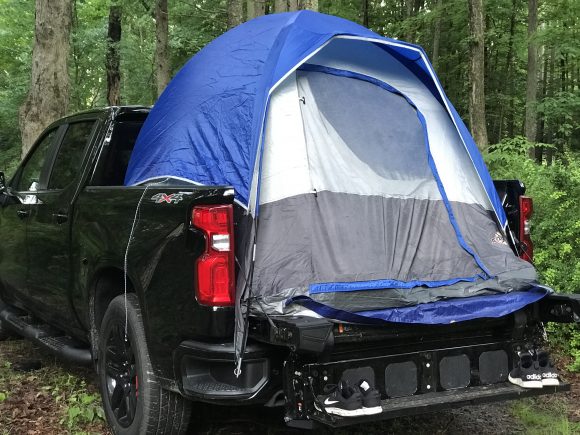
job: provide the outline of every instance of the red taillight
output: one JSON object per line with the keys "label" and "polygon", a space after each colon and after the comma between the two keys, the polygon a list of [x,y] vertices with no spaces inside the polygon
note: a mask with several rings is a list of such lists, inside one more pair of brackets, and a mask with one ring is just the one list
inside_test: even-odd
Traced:
{"label": "red taillight", "polygon": [[233,205],[218,205],[214,206],[195,206],[192,215],[192,224],[205,233],[206,245],[204,252],[196,261],[197,282],[196,291],[197,300],[200,304],[214,306],[230,306],[234,304],[235,290],[235,275],[233,225]]}
{"label": "red taillight", "polygon": [[533,202],[530,197],[520,196],[519,200],[520,218],[519,239],[521,246],[520,258],[530,262],[533,261],[533,245],[530,234],[530,219],[533,213]]}

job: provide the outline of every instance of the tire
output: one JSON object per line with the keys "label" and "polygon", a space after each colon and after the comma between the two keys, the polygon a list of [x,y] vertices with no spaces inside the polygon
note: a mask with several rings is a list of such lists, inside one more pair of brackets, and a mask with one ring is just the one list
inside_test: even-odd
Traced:
{"label": "tire", "polygon": [[128,329],[125,341],[125,295],[118,296],[110,304],[103,318],[99,335],[97,367],[100,391],[107,420],[114,434],[121,435],[164,434],[182,434],[186,432],[190,417],[192,404],[180,395],[163,389],[153,371],[146,342],[141,313],[136,295],[127,293],[127,321]]}

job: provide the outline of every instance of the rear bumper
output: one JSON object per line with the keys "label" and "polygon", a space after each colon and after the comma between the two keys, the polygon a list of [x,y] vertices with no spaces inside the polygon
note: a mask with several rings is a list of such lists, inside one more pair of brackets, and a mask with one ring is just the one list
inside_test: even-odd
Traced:
{"label": "rear bumper", "polygon": [[[317,362],[303,361],[298,356],[285,365],[286,421],[289,426],[307,429],[320,424],[332,427],[338,427],[438,411],[446,409],[489,402],[503,401],[570,390],[569,384],[563,383],[556,387],[546,387],[539,389],[525,389],[508,382],[508,374],[517,362],[517,352],[527,347],[524,340],[505,338],[497,340],[471,339],[468,343],[434,347],[418,345],[412,352],[410,344],[388,350],[377,348],[368,353],[360,351],[355,355],[338,351],[328,362]],[[327,385],[338,383],[341,378],[355,386],[361,379],[369,380],[380,393],[382,410],[380,414],[351,417],[331,416],[316,409],[314,397],[322,392]]]}
{"label": "rear bumper", "polygon": [[473,387],[460,390],[437,392],[382,401],[382,413],[370,416],[364,416],[352,418],[336,417],[331,418],[318,412],[311,417],[313,421],[332,427],[339,427],[406,416],[409,416],[465,406],[488,403],[561,392],[570,390],[570,384],[562,384],[556,387],[545,387],[541,389],[525,389],[509,383],[503,383],[485,386]]}
{"label": "rear bumper", "polygon": [[184,397],[199,401],[228,404],[249,404],[264,403],[271,399],[281,387],[281,374],[279,368],[276,350],[269,346],[255,343],[248,343],[242,366],[242,371],[239,377],[235,377],[234,350],[233,343],[208,343],[188,340],[181,343],[174,353],[174,364],[180,391]]}

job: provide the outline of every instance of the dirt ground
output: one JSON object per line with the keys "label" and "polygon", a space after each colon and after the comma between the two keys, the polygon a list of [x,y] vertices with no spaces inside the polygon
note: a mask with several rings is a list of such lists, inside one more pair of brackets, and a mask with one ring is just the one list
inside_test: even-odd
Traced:
{"label": "dirt ground", "polygon": [[[89,369],[67,366],[25,341],[19,340],[0,343],[0,435],[48,435],[69,433],[74,434],[109,434],[103,418],[94,373]],[[412,417],[395,419],[389,421],[335,431],[336,435],[353,434],[505,434],[528,433],[580,434],[580,374],[565,373],[566,379],[572,383],[572,391],[565,394],[527,399],[514,402],[483,405]],[[198,405],[195,409],[189,434],[257,434],[282,435],[299,433],[284,426],[280,409],[225,407]],[[568,362],[560,359],[559,366],[564,367]]]}

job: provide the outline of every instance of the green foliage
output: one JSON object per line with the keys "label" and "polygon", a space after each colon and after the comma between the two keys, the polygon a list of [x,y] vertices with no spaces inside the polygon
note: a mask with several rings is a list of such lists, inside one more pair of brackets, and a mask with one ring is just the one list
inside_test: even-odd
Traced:
{"label": "green foliage", "polygon": [[[9,360],[20,361],[40,357],[34,353],[32,344],[22,340],[0,342],[0,411],[5,404],[11,408],[18,405],[19,395],[28,395],[32,391],[32,401],[41,397],[42,406],[48,406],[56,412],[55,424],[62,426],[57,433],[86,433],[102,426],[105,421],[104,412],[101,405],[101,399],[92,382],[86,380],[87,371],[80,372],[76,369],[64,369],[53,361],[53,357],[43,358],[42,368],[31,372],[14,371]],[[0,419],[3,423],[10,422],[10,416],[0,412]],[[17,403],[9,404],[11,400]]]}
{"label": "green foliage", "polygon": [[34,0],[0,0],[0,62],[0,169],[10,173],[13,169],[20,156],[20,133],[18,123],[18,111],[26,95],[30,78],[31,65],[32,43],[34,35]]}
{"label": "green foliage", "polygon": [[105,418],[103,409],[102,409],[100,396],[96,393],[88,393],[86,381],[67,373],[63,373],[54,379],[52,385],[45,386],[41,389],[50,393],[54,398],[57,403],[62,402],[65,407],[65,411],[60,423],[64,425],[69,429],[92,423],[97,419],[104,420]]}
{"label": "green foliage", "polygon": [[[542,281],[561,293],[580,293],[580,216],[579,212],[580,190],[580,157],[577,153],[567,152],[551,166],[537,164],[527,157],[528,149],[533,145],[522,137],[507,139],[496,145],[491,146],[485,158],[493,178],[500,179],[521,179],[526,185],[526,194],[534,199],[534,214],[532,220],[532,238],[534,242],[534,260]],[[576,326],[568,326],[550,325],[550,331],[555,332],[555,337],[571,354],[575,358],[574,368],[580,371],[580,332]],[[549,147],[546,144],[535,144]]]}

